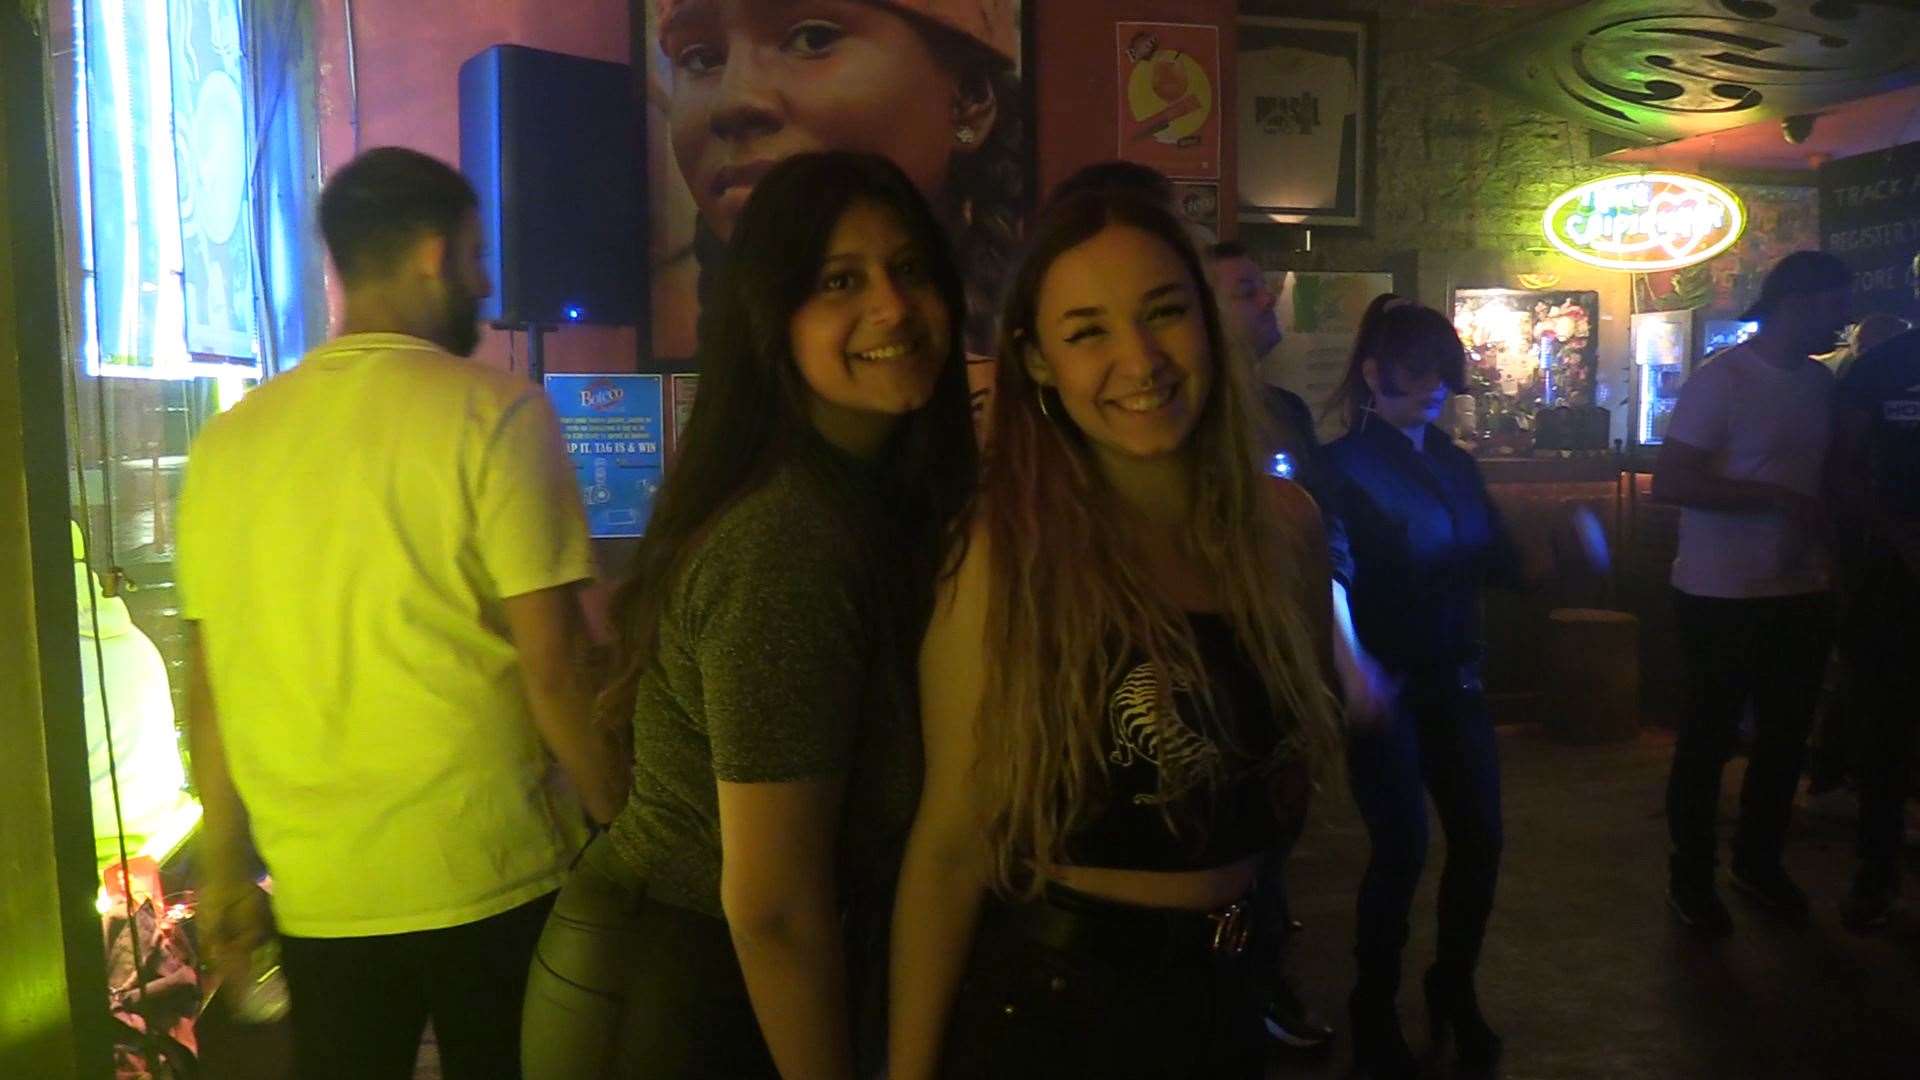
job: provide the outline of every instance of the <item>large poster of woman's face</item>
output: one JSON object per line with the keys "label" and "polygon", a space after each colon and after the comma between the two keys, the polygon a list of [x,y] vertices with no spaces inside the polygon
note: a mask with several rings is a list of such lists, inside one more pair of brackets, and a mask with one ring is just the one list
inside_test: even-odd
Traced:
{"label": "large poster of woman's face", "polygon": [[991,355],[994,317],[1003,278],[1010,272],[1030,201],[1030,128],[1020,60],[1023,0],[634,0],[645,76],[651,285],[651,356],[660,364],[693,356],[701,297],[719,264],[735,221],[758,179],[779,159],[810,150],[845,149],[883,154],[904,168],[949,226],[967,290],[969,351]]}

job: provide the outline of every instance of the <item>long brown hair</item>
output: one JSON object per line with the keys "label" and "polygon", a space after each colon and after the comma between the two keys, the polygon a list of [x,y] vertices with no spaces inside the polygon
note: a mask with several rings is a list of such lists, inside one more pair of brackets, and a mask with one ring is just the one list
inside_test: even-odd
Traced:
{"label": "long brown hair", "polygon": [[[631,724],[637,683],[655,660],[659,619],[671,584],[714,520],[783,465],[803,470],[823,492],[821,512],[884,565],[874,571],[895,585],[888,595],[906,595],[906,626],[921,626],[942,541],[973,492],[976,462],[964,367],[962,283],[944,231],[921,194],[896,164],[874,155],[838,151],[797,155],[781,161],[756,185],[736,228],[731,249],[744,257],[727,259],[701,316],[696,364],[703,377],[676,460],[667,475],[626,579],[615,594],[611,611],[618,636],[610,680],[596,710],[603,724]],[[809,391],[792,355],[790,326],[793,314],[817,288],[818,273],[834,228],[854,203],[872,203],[893,210],[917,245],[952,319],[933,399],[901,419],[882,454],[893,514],[905,551],[878,544],[867,523],[851,520],[843,471],[824,466],[823,442],[808,416]]]}
{"label": "long brown hair", "polygon": [[[1023,354],[1035,341],[1037,295],[1055,260],[1112,224],[1144,230],[1178,253],[1201,307],[1217,376],[1187,445],[1194,471],[1194,498],[1182,545],[1223,588],[1233,627],[1287,727],[1279,747],[1262,766],[1272,779],[1298,754],[1322,768],[1338,758],[1339,736],[1332,695],[1324,678],[1324,649],[1306,605],[1330,605],[1323,551],[1315,552],[1310,530],[1287,520],[1258,465],[1257,410],[1245,364],[1234,362],[1201,264],[1183,230],[1168,212],[1124,193],[1089,191],[1062,200],[1043,213],[1003,310],[998,381],[979,515],[989,553],[985,645],[990,662],[978,724],[980,782],[997,889],[1026,893],[1040,886],[1037,866],[1065,861],[1066,840],[1108,797],[1104,736],[1108,694],[1127,666],[1143,658],[1158,670],[1203,673],[1185,615],[1154,588],[1130,543],[1127,519],[1083,436],[1056,402],[1043,410],[1040,387],[1028,373]],[[1162,806],[1203,805],[1224,779],[1219,761],[1184,770],[1161,763]],[[1179,831],[1207,826],[1169,811],[1168,823]],[[1226,731],[1204,731],[1219,744],[1232,745]]]}

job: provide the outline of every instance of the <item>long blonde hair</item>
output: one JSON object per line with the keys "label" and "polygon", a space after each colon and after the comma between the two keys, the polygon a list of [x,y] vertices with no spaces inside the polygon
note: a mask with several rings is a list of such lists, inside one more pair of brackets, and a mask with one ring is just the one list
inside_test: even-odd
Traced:
{"label": "long blonde hair", "polygon": [[[977,770],[994,864],[993,883],[1003,893],[1029,895],[1041,885],[1036,867],[1065,861],[1066,840],[1100,808],[1109,792],[1105,762],[1108,694],[1129,665],[1143,659],[1159,671],[1196,675],[1196,695],[1211,700],[1185,614],[1158,593],[1129,545],[1122,508],[1056,396],[1031,379],[1022,358],[1035,337],[1037,293],[1056,259],[1112,224],[1142,229],[1168,245],[1181,258],[1202,308],[1216,376],[1188,444],[1195,474],[1193,503],[1182,545],[1224,591],[1232,626],[1287,730],[1261,769],[1275,782],[1286,764],[1303,755],[1322,777],[1340,753],[1337,714],[1327,678],[1330,592],[1317,516],[1287,514],[1269,492],[1256,447],[1267,445],[1246,364],[1232,362],[1216,303],[1192,246],[1169,212],[1125,194],[1092,191],[1052,205],[1038,224],[1003,311],[999,372],[979,516],[989,557],[985,647],[989,662],[978,725]],[[1226,779],[1219,758],[1185,768],[1163,760],[1160,775],[1162,808],[1205,804]],[[1195,813],[1165,810],[1174,829],[1207,828]],[[1202,733],[1229,749],[1229,733],[1216,727]],[[1171,707],[1169,678],[1162,678],[1160,713]]]}

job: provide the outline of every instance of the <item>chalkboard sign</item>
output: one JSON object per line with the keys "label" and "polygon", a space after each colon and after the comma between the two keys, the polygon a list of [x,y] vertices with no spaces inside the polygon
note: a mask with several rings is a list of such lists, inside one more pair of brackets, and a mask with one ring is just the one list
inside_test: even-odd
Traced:
{"label": "chalkboard sign", "polygon": [[1823,249],[1842,258],[1855,272],[1854,314],[1880,312],[1904,315],[1917,314],[1911,275],[1916,254],[1920,254],[1920,142],[1826,163],[1819,171],[1820,219]]}

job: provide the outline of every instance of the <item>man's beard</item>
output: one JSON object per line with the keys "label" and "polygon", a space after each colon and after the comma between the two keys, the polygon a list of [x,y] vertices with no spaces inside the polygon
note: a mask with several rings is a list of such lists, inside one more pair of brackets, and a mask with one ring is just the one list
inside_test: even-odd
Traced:
{"label": "man's beard", "polygon": [[481,330],[478,320],[479,298],[457,289],[449,293],[443,331],[443,343],[449,352],[462,357],[471,356],[479,342]]}
{"label": "man's beard", "polygon": [[1795,344],[1801,347],[1806,355],[1820,355],[1831,351],[1841,345],[1840,334],[1845,324],[1827,329],[1809,329],[1806,333],[1804,340]]}

